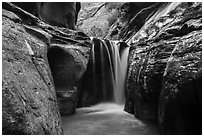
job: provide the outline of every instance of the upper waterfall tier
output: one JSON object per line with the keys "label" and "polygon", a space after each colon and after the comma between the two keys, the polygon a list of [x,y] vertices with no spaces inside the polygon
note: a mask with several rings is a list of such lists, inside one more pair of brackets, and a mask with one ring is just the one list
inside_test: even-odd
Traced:
{"label": "upper waterfall tier", "polygon": [[90,61],[89,60],[87,71],[84,75],[80,89],[78,106],[87,106],[95,104],[95,103],[107,101],[111,102],[115,102],[119,104],[123,104],[125,99],[124,96],[124,90],[125,80],[127,68],[127,60],[128,56],[129,48],[124,42],[114,41],[110,41],[106,39],[102,40],[94,38],[92,38],[92,45]]}

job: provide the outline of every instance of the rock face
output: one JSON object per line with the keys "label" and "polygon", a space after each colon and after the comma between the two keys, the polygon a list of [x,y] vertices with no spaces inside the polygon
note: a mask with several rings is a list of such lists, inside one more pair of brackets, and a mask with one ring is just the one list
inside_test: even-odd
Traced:
{"label": "rock face", "polygon": [[84,72],[85,72],[88,61],[89,52],[89,48],[87,47],[83,47],[79,45],[71,43],[69,44],[51,44],[51,45],[48,51],[48,58],[51,69],[53,76],[54,81],[56,90],[57,92],[57,98],[58,98],[61,115],[66,115],[73,114],[75,111],[77,100],[78,92],[78,88],[80,84],[80,80]]}
{"label": "rock face", "polygon": [[61,117],[59,111],[54,85],[48,63],[47,58],[47,45],[41,40],[33,36],[26,32],[21,20],[18,16],[11,12],[3,9],[2,12],[3,15],[2,20],[2,87],[2,134],[35,134],[63,134],[62,128]]}
{"label": "rock face", "polygon": [[63,115],[72,114],[75,110],[77,98],[77,87],[80,83],[79,79],[86,69],[86,65],[88,61],[90,49],[90,40],[83,32],[78,32],[63,28],[53,27],[43,22],[34,16],[10,3],[3,3],[3,43],[3,61],[2,65],[3,71],[2,82],[3,80],[2,92],[3,99],[2,102],[2,112],[3,134],[63,134],[60,112]]}
{"label": "rock face", "polygon": [[161,134],[202,134],[202,75],[202,3],[168,3],[157,8],[144,24],[139,31],[130,37],[126,38],[131,47],[129,58],[129,67],[127,79],[126,94],[126,99],[125,110],[139,118],[145,119],[158,120],[160,128]]}
{"label": "rock face", "polygon": [[137,32],[144,24],[151,14],[155,14],[154,13],[158,8],[159,7],[166,4],[167,3],[143,2],[129,2],[125,3],[118,9],[119,15],[117,19],[110,28],[109,31],[108,35],[105,37],[107,38],[115,40],[126,40]]}
{"label": "rock face", "polygon": [[70,29],[74,29],[77,21],[78,13],[81,7],[80,4],[80,2],[65,2],[67,3],[61,2],[14,2],[14,4],[20,7],[30,13],[38,17],[42,20],[49,24],[54,26],[65,27]]}
{"label": "rock face", "polygon": [[117,19],[119,15],[119,14],[118,10],[123,3],[121,2],[82,2],[81,5],[81,9],[79,13],[77,25],[79,29],[86,33],[89,36],[93,37],[104,38],[108,33],[108,31],[110,27]]}
{"label": "rock face", "polygon": [[77,17],[78,13],[80,9],[80,3],[78,2],[65,2],[67,3],[61,2],[44,2],[46,3],[41,3],[41,7],[39,13],[39,17],[46,22],[51,25],[57,26],[64,27],[72,29],[74,29],[75,23],[76,25]]}
{"label": "rock face", "polygon": [[[130,45],[129,64],[128,68],[125,95],[126,101],[124,110],[139,118],[158,121],[161,134],[202,134],[202,45],[202,3],[154,3],[125,3],[120,8],[120,14],[110,14],[120,17],[113,23],[107,38],[123,40]],[[92,66],[93,59],[88,62],[91,47],[90,40],[84,33],[74,31],[69,29],[50,26],[34,16],[38,16],[45,21],[52,25],[58,25],[52,22],[46,18],[45,11],[51,13],[48,18],[52,18],[56,16],[55,11],[49,9],[52,4],[39,4],[35,5],[35,10],[30,11],[27,9],[31,14],[9,3],[3,3],[2,30],[2,59],[3,57],[2,68],[2,130],[3,134],[63,134],[60,114],[65,115],[74,114],[77,100],[82,101],[81,106],[93,104],[104,100],[100,100],[103,95],[101,89],[97,90],[92,95],[91,89],[89,77],[93,70],[86,68]],[[57,26],[69,27],[63,17],[58,17],[59,21],[63,23]],[[64,18],[76,18],[76,14],[72,13]],[[92,83],[100,82],[102,77],[99,73],[98,79]],[[45,9],[38,15],[39,11],[38,8],[44,6]],[[97,53],[100,53],[102,49],[101,44],[94,44],[99,45]],[[71,20],[71,29],[76,20]],[[102,63],[104,68],[109,66],[104,63]],[[110,91],[107,97],[112,96]],[[84,95],[78,93],[83,91]],[[98,16],[105,15],[99,13]],[[104,56],[108,57],[106,52]],[[106,31],[110,27],[106,27]],[[102,37],[106,37],[105,33]],[[106,83],[110,83],[107,79]]]}

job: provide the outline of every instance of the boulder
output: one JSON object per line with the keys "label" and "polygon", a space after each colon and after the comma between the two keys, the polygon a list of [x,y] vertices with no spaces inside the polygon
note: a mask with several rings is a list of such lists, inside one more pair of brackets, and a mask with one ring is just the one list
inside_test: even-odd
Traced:
{"label": "boulder", "polygon": [[201,96],[202,92],[202,87],[201,83],[202,79],[202,9],[202,3],[187,3],[168,3],[161,6],[149,16],[142,27],[136,32],[131,32],[131,34],[126,41],[131,47],[129,57],[129,65],[126,88],[125,94],[126,98],[125,111],[133,114],[139,118],[153,120],[158,120],[161,134],[201,134],[202,128],[202,100]]}
{"label": "boulder", "polygon": [[16,12],[23,18],[23,22],[29,25],[25,25],[26,31],[41,39],[48,44],[48,59],[52,74],[57,95],[58,103],[60,110],[61,115],[66,115],[73,114],[75,111],[78,93],[78,88],[77,88],[80,84],[79,80],[81,76],[86,69],[86,65],[88,61],[90,48],[91,46],[90,40],[88,36],[82,32],[59,27],[54,27],[46,24],[34,16],[22,10],[15,6],[5,2],[4,6],[10,10]]}
{"label": "boulder", "polygon": [[38,17],[42,20],[51,25],[61,27],[65,27],[71,29],[75,29],[76,21],[77,23],[78,13],[81,7],[80,2],[65,2],[67,3],[61,2],[14,2],[14,4],[18,6],[24,10]]}
{"label": "boulder", "polygon": [[47,58],[47,50],[48,46],[45,42],[30,34],[26,30],[21,18],[16,14],[10,11],[3,9],[2,12],[3,16],[2,17],[2,134],[18,135],[27,134],[31,134],[36,135],[41,134],[63,134],[61,118],[57,101],[56,94]]}
{"label": "boulder", "polygon": [[65,27],[71,29],[75,29],[75,25],[77,21],[77,16],[80,9],[80,2],[43,2],[45,3],[41,3],[41,7],[39,11],[39,17],[44,21],[49,24],[54,26]]}
{"label": "boulder", "polygon": [[75,112],[78,94],[78,88],[81,82],[80,81],[84,72],[86,71],[86,67],[88,62],[89,52],[89,48],[87,47],[83,47],[76,44],[71,43],[69,44],[51,44],[51,45],[48,50],[48,58],[55,85],[55,88],[57,93],[57,97],[59,102],[59,106],[61,115],[67,115],[72,114]]}

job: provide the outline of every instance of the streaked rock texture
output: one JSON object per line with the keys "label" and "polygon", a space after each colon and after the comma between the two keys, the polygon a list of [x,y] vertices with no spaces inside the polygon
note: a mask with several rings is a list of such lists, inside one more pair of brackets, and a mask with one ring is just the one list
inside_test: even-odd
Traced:
{"label": "streaked rock texture", "polygon": [[136,117],[144,119],[158,120],[159,122],[160,130],[162,134],[201,134],[202,126],[202,84],[201,86],[202,78],[202,3],[166,3],[158,8],[153,13],[139,30],[133,36],[133,31],[127,41],[131,46],[129,58],[129,67],[127,79],[126,94],[126,101],[125,110],[130,113],[133,113]]}
{"label": "streaked rock texture", "polygon": [[83,32],[78,32],[63,28],[54,27],[44,23],[36,17],[10,3],[3,3],[3,11],[2,22],[3,28],[2,32],[3,37],[2,46],[3,44],[2,53],[3,58],[2,67],[3,69],[2,84],[3,82],[2,91],[3,100],[2,98],[2,120],[3,134],[31,134],[35,135],[40,134],[63,134],[60,112],[63,115],[73,114],[75,112],[77,96],[77,87],[80,83],[79,80],[86,69],[86,65],[88,61],[90,46],[89,38]]}
{"label": "streaked rock texture", "polygon": [[9,11],[3,9],[2,12],[3,15],[2,20],[2,87],[2,134],[19,134],[35,134],[33,135],[42,134],[63,134],[62,128],[61,117],[59,111],[54,85],[48,63],[47,58],[47,51],[48,45],[41,40],[27,33],[21,21],[22,21],[17,15]]}
{"label": "streaked rock texture", "polygon": [[108,33],[110,26],[117,20],[120,13],[118,10],[120,8],[123,3],[124,2],[82,2],[81,5],[81,9],[78,16],[78,20],[77,24],[78,28],[87,34],[88,36],[93,37],[104,38]]}
{"label": "streaked rock texture", "polygon": [[163,5],[165,5],[168,3],[150,2],[127,2],[123,4],[122,5],[118,10],[119,14],[119,15],[117,19],[110,28],[109,31],[108,35],[105,37],[111,39],[116,40],[121,39],[119,40],[124,40],[124,41],[131,37],[133,35],[143,26],[146,21],[157,9]]}
{"label": "streaked rock texture", "polygon": [[[88,33],[95,32],[89,36],[104,37],[115,40],[122,40],[130,46],[129,63],[128,68],[125,95],[126,101],[124,110],[133,114],[138,118],[158,121],[161,134],[202,134],[202,25],[202,3],[197,2],[171,3],[126,3],[109,5],[103,2],[102,8],[92,4],[85,14],[84,17],[92,17],[77,24]],[[90,39],[87,35],[82,32],[77,32],[66,28],[54,27],[42,22],[37,16],[35,11],[29,13],[9,3],[2,3],[3,7],[2,24],[2,94],[2,130],[3,134],[63,134],[60,114],[65,115],[74,114],[77,101],[79,106],[86,106],[103,101],[100,93],[92,93],[89,91],[91,82],[85,78],[89,78],[92,70],[87,70],[87,64],[92,65],[89,59],[91,46]],[[90,30],[94,25],[105,26],[104,28]],[[100,83],[100,74],[98,79],[92,83]],[[89,16],[86,13],[90,11],[95,12]],[[79,94],[80,90],[85,90],[84,94]],[[94,22],[91,21],[100,17],[102,17]]]}

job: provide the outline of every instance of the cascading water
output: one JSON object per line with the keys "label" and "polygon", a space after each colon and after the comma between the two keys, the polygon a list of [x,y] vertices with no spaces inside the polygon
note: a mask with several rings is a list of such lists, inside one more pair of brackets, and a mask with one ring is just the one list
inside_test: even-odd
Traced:
{"label": "cascading water", "polygon": [[125,83],[127,68],[127,61],[129,52],[129,48],[126,44],[121,42],[116,42],[118,43],[114,43],[112,47],[113,47],[115,56],[114,59],[114,67],[115,73],[114,90],[114,101],[118,104],[124,104],[125,99],[124,97]]}
{"label": "cascading water", "polygon": [[[64,128],[65,134],[81,134],[85,135],[96,134],[100,135],[109,134],[128,135],[132,134],[136,135],[149,134],[159,134],[158,130],[157,123],[145,122],[136,118],[132,115],[124,111],[123,110],[123,105],[125,100],[124,96],[125,82],[127,71],[127,61],[129,50],[127,44],[136,43],[140,35],[143,35],[142,31],[147,29],[143,29],[149,26],[148,24],[157,19],[162,15],[166,15],[170,9],[174,8],[179,3],[170,3],[167,5],[162,7],[146,21],[142,28],[132,37],[127,40],[128,43],[126,44],[122,42],[117,42],[106,40],[101,40],[94,38],[92,40],[93,43],[89,61],[86,72],[83,77],[79,89],[79,96],[78,107],[82,107],[76,110],[76,114],[72,116],[62,117],[63,126]],[[108,102],[110,103],[103,103]]]}
{"label": "cascading water", "polygon": [[75,115],[66,117],[62,117],[62,120],[65,134],[73,134],[92,135],[90,134],[105,135],[103,134],[109,135],[114,134],[124,135],[159,134],[155,124],[147,123],[137,119],[132,115],[128,113],[123,110],[124,106],[123,105],[125,100],[124,95],[125,82],[127,70],[127,60],[129,51],[129,47],[123,42],[110,41],[105,39],[101,40],[94,38],[92,40],[93,45],[91,51],[90,60],[88,64],[87,70],[83,77],[82,82],[79,91],[80,93],[79,98],[78,107],[82,107],[77,109]]}
{"label": "cascading water", "polygon": [[125,82],[127,67],[127,60],[128,56],[129,48],[124,42],[112,41],[110,41],[106,39],[102,40],[94,38],[92,40],[93,45],[92,45],[90,61],[88,65],[86,74],[84,76],[80,90],[81,95],[80,95],[79,99],[80,103],[81,104],[77,106],[87,106],[96,104],[102,102],[115,102],[119,104],[124,104],[124,90]]}
{"label": "cascading water", "polygon": [[[126,44],[122,42],[105,40],[101,40],[100,43],[101,56],[102,55],[101,59],[102,73],[103,77],[102,78],[103,90],[105,97],[106,95],[106,90],[103,89],[109,88],[105,86],[105,84],[106,78],[104,74],[105,74],[107,70],[105,70],[103,65],[104,61],[102,60],[104,59],[103,52],[107,52],[108,64],[110,65],[110,69],[111,75],[110,74],[111,81],[113,88],[113,98],[112,96],[113,101],[117,103],[118,104],[124,104],[124,99],[125,101],[124,94],[125,80],[126,76],[127,66],[127,60],[128,56],[129,48]],[[93,47],[94,48],[95,48],[94,44]],[[105,51],[103,49],[104,47]],[[94,50],[91,51],[94,52]],[[95,55],[95,53],[92,54]]]}

